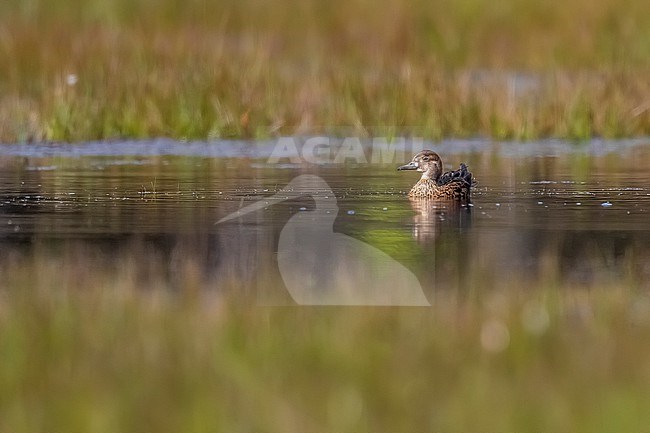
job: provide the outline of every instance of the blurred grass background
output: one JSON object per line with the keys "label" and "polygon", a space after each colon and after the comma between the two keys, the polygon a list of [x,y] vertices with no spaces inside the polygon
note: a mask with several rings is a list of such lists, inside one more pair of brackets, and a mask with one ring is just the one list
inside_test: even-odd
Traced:
{"label": "blurred grass background", "polygon": [[445,0],[384,3],[361,0],[326,2],[318,0],[266,2],[255,0],[209,2],[205,0],[90,0],[86,1],[4,0],[0,8],[0,140],[6,142],[36,140],[72,140],[164,136],[179,138],[261,137],[298,134],[336,134],[340,129],[362,135],[420,135],[430,138],[483,135],[503,139],[531,139],[548,136],[573,138],[639,136],[650,134],[650,7],[646,0],[493,1],[477,0]]}
{"label": "blurred grass background", "polygon": [[125,257],[118,269],[101,265],[97,252],[67,250],[4,262],[0,310],[0,429],[4,431],[417,431],[648,431],[650,368],[650,300],[643,284],[625,282],[569,288],[542,281],[538,283],[515,281],[502,286],[464,292],[439,290],[431,299],[432,308],[372,308],[258,307],[242,299],[237,282],[227,296],[191,290],[196,277],[189,267],[179,277],[187,283],[182,291],[167,291],[163,279],[149,278],[144,285],[138,276],[149,263],[140,257]]}

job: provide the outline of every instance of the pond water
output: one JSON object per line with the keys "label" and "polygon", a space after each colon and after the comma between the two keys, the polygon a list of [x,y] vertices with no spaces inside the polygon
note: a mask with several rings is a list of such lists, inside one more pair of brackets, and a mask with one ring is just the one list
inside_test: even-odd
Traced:
{"label": "pond water", "polygon": [[[418,176],[413,172],[396,172],[396,166],[411,157],[409,151],[387,164],[314,164],[286,160],[269,164],[274,142],[254,143],[246,142],[188,143],[159,140],[151,142],[88,143],[73,145],[32,144],[0,145],[0,271],[7,270],[10,263],[32,263],[40,256],[70,268],[81,267],[91,270],[137,268],[142,285],[163,284],[173,290],[182,289],[192,274],[192,283],[205,290],[237,290],[261,303],[289,305],[299,301],[291,287],[306,279],[315,287],[324,284],[357,286],[369,291],[419,283],[429,303],[438,290],[466,292],[512,285],[531,286],[547,283],[567,288],[624,280],[632,286],[648,288],[650,276],[650,140],[573,143],[550,141],[538,143],[494,143],[479,141],[450,141],[425,145],[441,154],[447,170],[465,161],[478,181],[471,205],[411,202],[405,195]],[[220,219],[262,199],[260,209],[217,224]],[[308,174],[324,182],[282,189],[298,176]],[[356,240],[355,251],[334,248],[335,241]],[[305,238],[288,230],[288,226],[304,228]],[[364,268],[352,266],[358,260],[373,264]],[[408,275],[381,269],[408,269]],[[268,199],[278,193],[284,201]],[[297,274],[288,275],[292,262]]]}

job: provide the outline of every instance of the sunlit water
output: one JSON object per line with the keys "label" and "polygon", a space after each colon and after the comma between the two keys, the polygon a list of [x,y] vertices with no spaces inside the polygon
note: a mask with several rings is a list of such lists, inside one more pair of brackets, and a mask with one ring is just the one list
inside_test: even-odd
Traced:
{"label": "sunlit water", "polygon": [[[430,300],[436,290],[487,290],[516,282],[520,284],[547,282],[569,287],[621,280],[648,288],[650,273],[650,143],[639,140],[630,142],[594,142],[581,145],[561,142],[519,143],[450,142],[428,145],[440,153],[448,169],[466,161],[478,182],[470,206],[411,202],[405,195],[418,176],[413,172],[396,172],[396,164],[313,165],[288,163],[268,164],[272,143],[180,143],[169,141],[67,145],[1,145],[0,150],[0,269],[9,261],[45,255],[67,266],[101,266],[128,258],[144,268],[155,262],[155,272],[166,270],[171,287],[182,288],[183,282],[174,278],[180,263],[191,263],[205,290],[220,290],[226,283],[267,302],[290,303],[277,264],[278,235],[291,216],[299,212],[312,212],[316,203],[308,197],[293,198],[219,225],[215,222],[241,207],[273,195],[299,174],[316,174],[326,181],[337,199],[338,209],[333,232],[342,233],[378,248],[414,272]],[[71,257],[102,257],[88,262],[68,263]],[[336,258],[323,254],[322,261],[339,266]]]}

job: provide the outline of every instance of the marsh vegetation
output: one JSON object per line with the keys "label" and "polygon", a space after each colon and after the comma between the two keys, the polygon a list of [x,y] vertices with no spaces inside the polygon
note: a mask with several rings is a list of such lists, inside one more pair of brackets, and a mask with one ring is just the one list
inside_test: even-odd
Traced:
{"label": "marsh vegetation", "polygon": [[339,133],[362,135],[418,135],[430,138],[478,136],[523,139],[552,136],[571,138],[641,136],[650,134],[648,95],[650,27],[646,0],[503,1],[452,0],[401,2],[379,6],[367,1],[324,2],[315,0],[291,2],[172,0],[105,1],[33,1],[7,0],[0,7],[0,141],[79,140],[133,137],[214,138]]}

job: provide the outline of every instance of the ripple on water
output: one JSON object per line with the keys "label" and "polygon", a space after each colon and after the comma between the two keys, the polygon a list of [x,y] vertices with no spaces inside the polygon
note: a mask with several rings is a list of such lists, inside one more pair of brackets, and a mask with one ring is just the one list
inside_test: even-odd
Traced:
{"label": "ripple on water", "polygon": [[[313,211],[316,202],[308,197],[292,199],[282,204],[266,207],[232,224],[215,226],[217,220],[244,205],[276,194],[294,177],[305,172],[320,175],[337,198],[338,216],[333,228],[382,249],[423,275],[444,268],[435,278],[438,284],[458,284],[471,279],[462,273],[497,270],[496,280],[522,274],[538,279],[549,256],[557,257],[558,274],[584,281],[604,273],[647,272],[637,262],[650,259],[650,176],[644,168],[650,164],[650,154],[640,142],[599,142],[578,146],[561,142],[545,142],[540,144],[502,143],[492,146],[482,141],[454,141],[428,145],[440,152],[449,167],[465,160],[480,181],[471,204],[461,208],[447,204],[415,205],[405,197],[418,174],[396,172],[394,165],[316,166],[301,164],[270,165],[265,158],[252,158],[273,151],[273,142],[182,143],[159,139],[151,142],[90,143],[86,145],[25,144],[0,146],[0,246],[33,245],[37,239],[110,239],[108,251],[123,251],[132,235],[156,238],[153,250],[176,244],[177,237],[191,232],[200,235],[196,244],[217,245],[216,259],[195,258],[205,266],[217,266],[232,273],[273,263],[279,232],[293,213]],[[532,308],[531,330],[542,315]],[[576,162],[575,155],[588,154],[589,160]],[[492,325],[486,327],[486,338],[495,333]],[[314,195],[329,198],[329,192],[316,191]],[[200,253],[193,246],[189,254]]]}

